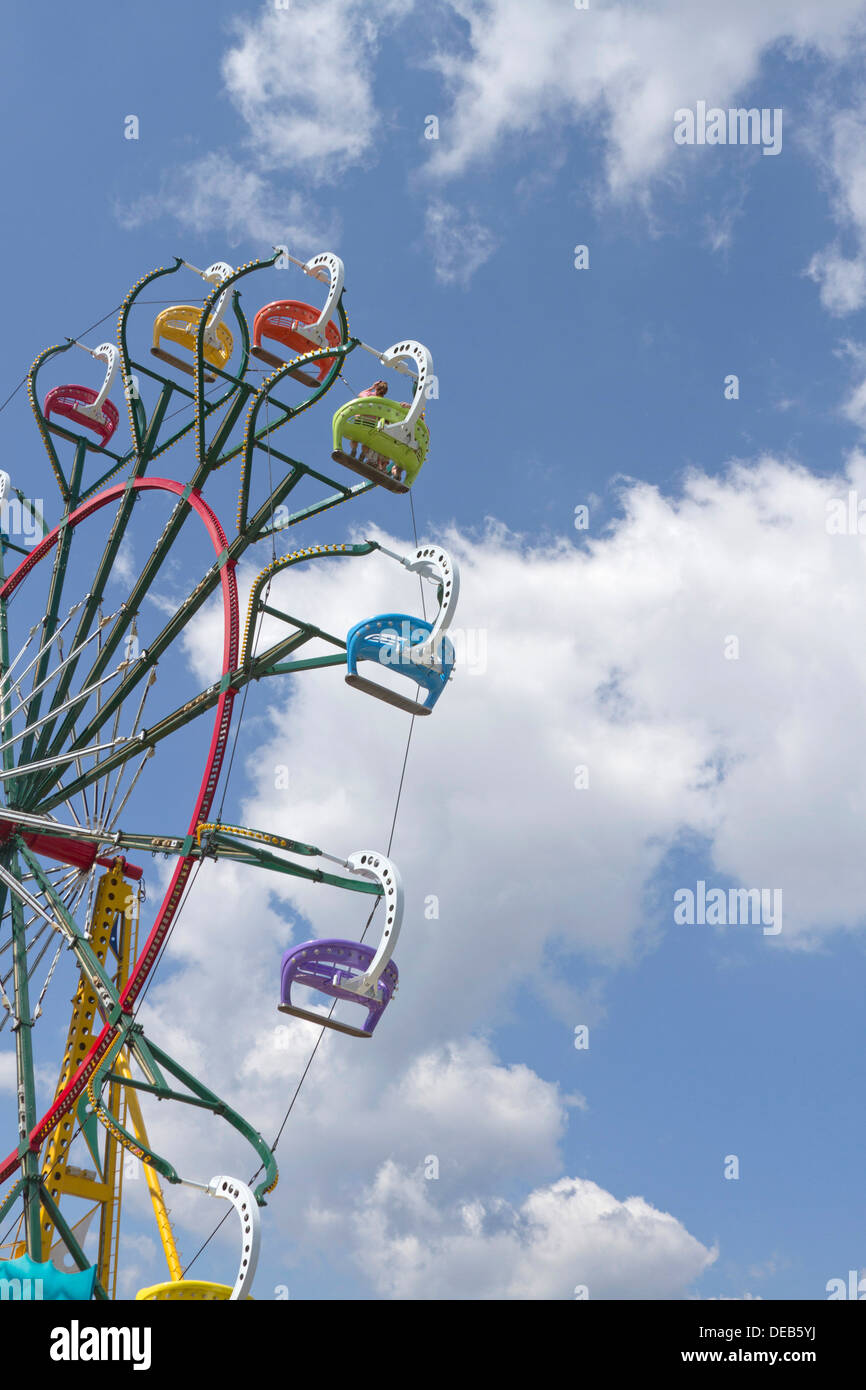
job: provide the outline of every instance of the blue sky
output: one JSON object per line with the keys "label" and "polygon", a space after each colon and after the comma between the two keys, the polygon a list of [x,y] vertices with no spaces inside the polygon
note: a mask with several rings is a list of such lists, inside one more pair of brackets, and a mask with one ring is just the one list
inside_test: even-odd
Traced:
{"label": "blue sky", "polygon": [[[399,997],[370,1045],[332,1037],[322,1049],[279,1149],[284,1180],[266,1211],[258,1297],[282,1286],[301,1297],[569,1297],[584,1283],[593,1297],[823,1297],[827,1281],[865,1265],[862,1205],[862,752],[862,537],[827,535],[827,501],[866,486],[866,343],[859,338],[866,287],[862,64],[866,3],[694,5],[453,0],[175,6],[157,0],[143,8],[91,3],[84,13],[16,10],[0,62],[8,207],[0,398],[8,396],[38,351],[106,315],[142,273],[180,253],[195,264],[245,261],[284,241],[300,257],[330,248],[344,258],[351,328],[380,349],[408,334],[431,347],[441,396],[430,404],[431,454],[413,494],[420,533],[448,543],[464,567],[460,615],[486,660],[458,673],[434,717],[415,730],[393,853],[408,883]],[[149,1025],[271,1135],[317,1034],[300,1022],[276,1045],[279,944],[354,926],[344,908],[208,865],[149,997]],[[347,851],[387,839],[407,721],[321,676],[250,694],[225,814]],[[674,110],[701,102],[783,110],[783,150],[674,145]],[[696,883],[782,889],[785,927],[675,925],[673,893]],[[292,577],[288,609],[349,623],[398,601],[392,572]],[[56,518],[59,506],[22,391],[3,413],[4,468]],[[405,547],[412,536],[407,500],[382,494],[306,527],[305,545],[380,531]],[[159,1259],[141,1192],[131,1183],[129,1290],[159,1277]],[[289,452],[324,463],[330,450],[330,398],[296,423]],[[186,637],[184,679],[208,681],[220,615],[206,612]],[[211,1218],[178,1198],[180,1244],[191,1251]],[[228,526],[237,479],[225,472],[207,496]],[[216,1241],[195,1271],[225,1278],[234,1247]],[[170,786],[143,792],[141,815],[172,820]],[[181,1150],[196,1177],[215,1145],[191,1133]],[[195,582],[195,553],[183,553],[163,597]],[[187,443],[165,457],[168,476],[188,477]],[[263,300],[251,279],[241,301],[250,317]],[[274,788],[273,767],[291,765],[290,793]],[[356,388],[373,377],[352,359],[346,374]],[[441,919],[424,921],[421,903],[438,894]],[[423,1179],[426,1155],[439,1155],[440,1180]],[[575,765],[590,767],[589,789],[573,788]],[[590,1026],[589,1050],[572,1046],[579,1023]],[[589,505],[589,529],[573,527],[576,505]],[[726,1155],[739,1157],[740,1178],[724,1180]],[[574,268],[575,246],[589,247],[589,269]],[[724,399],[727,375],[739,377],[739,399]],[[123,138],[128,115],[139,117],[139,139]],[[87,342],[113,336],[113,315]],[[238,989],[237,951],[251,970]]]}

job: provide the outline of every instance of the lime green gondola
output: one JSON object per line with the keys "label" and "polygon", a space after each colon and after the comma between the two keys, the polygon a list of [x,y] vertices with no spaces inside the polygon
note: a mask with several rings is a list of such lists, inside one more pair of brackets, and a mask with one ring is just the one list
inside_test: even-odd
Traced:
{"label": "lime green gondola", "polygon": [[[429,446],[429,430],[422,417],[415,422],[413,444],[411,430],[407,440],[396,438],[383,427],[404,422],[411,409],[409,405],[381,397],[362,397],[351,400],[338,410],[333,417],[333,459],[355,472],[393,492],[404,493],[412,486],[425,459]],[[345,446],[348,442],[352,447],[350,453]]]}

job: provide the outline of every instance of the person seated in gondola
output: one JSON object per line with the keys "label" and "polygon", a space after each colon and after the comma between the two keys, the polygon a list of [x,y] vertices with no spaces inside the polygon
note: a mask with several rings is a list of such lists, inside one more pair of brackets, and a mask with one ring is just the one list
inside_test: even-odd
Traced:
{"label": "person seated in gondola", "polygon": [[[393,464],[367,446],[353,440],[350,453],[352,458],[359,458],[362,462],[383,472],[397,476],[398,472]],[[360,392],[358,398],[387,396],[388,383],[380,379],[364,390]],[[365,423],[375,426],[377,422],[376,417],[370,416],[361,416],[357,418]]]}
{"label": "person seated in gondola", "polygon": [[[406,471],[395,463],[385,458],[368,446],[359,444],[354,440],[351,450],[351,457],[356,458],[370,466],[402,482]],[[386,397],[388,392],[388,383],[380,379],[359,393],[359,398],[370,397]],[[359,415],[357,420],[376,426],[378,422],[377,417]],[[356,453],[360,447],[360,454]]]}

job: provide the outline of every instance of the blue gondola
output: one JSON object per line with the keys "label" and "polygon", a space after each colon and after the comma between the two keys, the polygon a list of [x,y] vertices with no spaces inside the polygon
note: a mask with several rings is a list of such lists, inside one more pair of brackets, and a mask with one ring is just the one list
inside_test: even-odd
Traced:
{"label": "blue gondola", "polygon": [[[378,549],[403,567],[436,587],[438,612],[432,622],[403,613],[381,614],[357,623],[347,634],[347,684],[412,714],[426,715],[431,712],[451,676],[455,662],[454,646],[446,632],[453,618],[459,593],[459,570],[447,551],[434,544],[421,545],[410,556],[402,556],[377,543]],[[385,685],[358,674],[359,661],[376,661],[412,681],[423,697],[410,698]]]}
{"label": "blue gondola", "polygon": [[[422,619],[401,613],[379,614],[356,624],[347,634],[347,684],[412,714],[429,715],[449,680],[454,665],[454,649],[449,637],[442,633],[431,643],[435,625]],[[407,678],[426,693],[422,701],[408,697],[389,687],[358,674],[359,661],[374,661]]]}

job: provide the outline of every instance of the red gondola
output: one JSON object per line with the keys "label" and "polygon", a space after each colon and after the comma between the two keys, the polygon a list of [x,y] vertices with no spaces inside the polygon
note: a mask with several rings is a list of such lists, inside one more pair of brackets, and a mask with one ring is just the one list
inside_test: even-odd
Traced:
{"label": "red gondola", "polygon": [[[331,253],[322,253],[308,261],[303,268],[312,278],[322,279],[326,271],[331,281],[326,305],[320,310],[305,302],[297,300],[279,300],[266,305],[256,313],[253,328],[252,353],[260,359],[275,368],[286,366],[286,359],[262,346],[262,338],[277,342],[287,349],[289,356],[303,354],[328,346],[338,347],[342,340],[341,332],[332,316],[343,292],[344,269],[342,261]],[[312,364],[309,372],[299,367],[294,368],[290,374],[308,386],[319,386],[333,366],[333,358],[326,358]]]}

